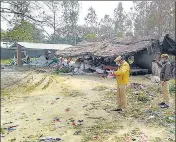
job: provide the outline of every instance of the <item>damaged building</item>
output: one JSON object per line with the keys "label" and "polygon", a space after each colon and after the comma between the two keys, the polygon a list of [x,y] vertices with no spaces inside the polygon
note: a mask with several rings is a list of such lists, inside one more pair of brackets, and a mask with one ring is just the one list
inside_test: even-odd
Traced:
{"label": "damaged building", "polygon": [[62,50],[56,51],[58,56],[74,58],[80,59],[76,61],[78,62],[81,61],[80,66],[83,66],[84,71],[88,65],[91,70],[93,66],[93,70],[97,70],[94,68],[99,67],[99,69],[106,70],[113,70],[117,68],[114,61],[115,58],[120,55],[123,56],[126,61],[130,63],[131,69],[131,74],[144,74],[151,73],[152,71],[152,60],[156,58],[160,55],[161,51],[161,47],[159,41],[154,38],[144,37],[146,38],[141,39],[137,39],[129,37],[127,38],[117,39],[113,39],[108,41],[102,42],[91,42],[93,43],[88,42],[80,43],[77,45],[71,48],[67,48],[67,49],[60,51]]}
{"label": "damaged building", "polygon": [[[72,45],[60,44],[50,44],[38,43],[20,42],[12,42],[14,43],[10,43],[10,45],[6,47],[6,55],[2,56],[5,58],[6,57],[10,58],[14,58],[15,56],[15,60],[17,57],[17,64],[22,65],[24,60],[21,58],[25,58],[27,55],[30,58],[35,58],[30,65],[43,66],[48,64],[45,63],[51,62],[55,57],[55,53],[58,49],[61,50],[71,47],[72,47]],[[4,44],[2,43],[0,44],[2,44],[1,46]],[[11,53],[13,54],[10,54]],[[7,56],[8,55],[10,56]]]}

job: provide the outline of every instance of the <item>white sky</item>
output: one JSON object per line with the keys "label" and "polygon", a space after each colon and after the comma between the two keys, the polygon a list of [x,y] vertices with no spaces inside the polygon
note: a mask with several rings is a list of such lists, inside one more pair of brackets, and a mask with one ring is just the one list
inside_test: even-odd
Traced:
{"label": "white sky", "polygon": [[[104,17],[105,13],[106,14],[110,15],[110,17],[113,17],[113,12],[114,10],[117,6],[120,1],[79,1],[80,5],[80,11],[78,25],[83,25],[84,23],[84,19],[86,16],[88,12],[88,10],[91,6],[95,9],[97,16],[99,20]],[[133,1],[121,1],[123,5],[124,10],[127,12],[131,9],[129,8],[133,6]],[[2,22],[1,20],[1,27],[3,30],[7,30],[8,26],[9,25],[5,22]],[[51,29],[49,28],[45,29],[50,33],[52,33]]]}
{"label": "white sky", "polygon": [[[91,6],[95,9],[97,16],[99,20],[104,17],[105,14],[110,15],[111,18],[113,16],[113,12],[114,10],[118,5],[118,4],[120,1],[81,1],[80,2],[81,7],[80,12],[79,21],[78,23],[82,25],[84,24],[84,19],[86,16],[88,12],[89,7],[91,7]],[[130,7],[134,6],[132,1],[121,1],[124,9],[126,12],[130,10]]]}

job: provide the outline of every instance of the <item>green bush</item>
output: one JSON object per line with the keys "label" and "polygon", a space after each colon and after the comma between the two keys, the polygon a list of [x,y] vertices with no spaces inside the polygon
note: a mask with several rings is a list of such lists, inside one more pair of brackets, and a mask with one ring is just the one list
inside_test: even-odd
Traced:
{"label": "green bush", "polygon": [[176,85],[175,84],[171,84],[169,87],[169,91],[172,93],[175,93],[176,91]]}
{"label": "green bush", "polygon": [[2,58],[1,63],[1,64],[5,64],[6,65],[10,63],[11,61],[11,59],[9,59],[3,60]]}
{"label": "green bush", "polygon": [[69,68],[67,67],[63,67],[60,69],[56,69],[55,73],[59,74],[60,73],[69,73]]}
{"label": "green bush", "polygon": [[96,34],[86,34],[84,37],[87,39],[95,39],[96,38]]}

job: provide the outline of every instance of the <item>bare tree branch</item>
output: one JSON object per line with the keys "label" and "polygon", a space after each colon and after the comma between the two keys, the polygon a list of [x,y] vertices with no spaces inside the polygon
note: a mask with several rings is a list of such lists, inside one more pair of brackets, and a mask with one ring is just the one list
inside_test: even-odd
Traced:
{"label": "bare tree branch", "polygon": [[[34,21],[42,23],[42,22],[46,22],[45,21],[41,21],[33,18],[31,15],[26,15],[22,13],[18,12],[15,11],[8,8],[1,8],[0,12],[2,13],[6,13],[17,14],[21,15],[30,19]],[[7,12],[7,10],[8,10],[8,11]]]}
{"label": "bare tree branch", "polygon": [[2,18],[7,21],[10,22],[10,20],[9,20],[5,17],[2,15],[1,16]]}
{"label": "bare tree branch", "polygon": [[42,29],[47,35],[49,38],[51,36],[44,28],[43,26],[39,25],[40,29],[41,27]]}

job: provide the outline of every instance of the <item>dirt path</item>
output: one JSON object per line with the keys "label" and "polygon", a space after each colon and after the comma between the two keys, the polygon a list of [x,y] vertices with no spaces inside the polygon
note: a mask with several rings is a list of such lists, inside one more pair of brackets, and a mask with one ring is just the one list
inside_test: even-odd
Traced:
{"label": "dirt path", "polygon": [[[14,141],[21,142],[31,141],[30,142],[38,141],[39,138],[47,136],[62,138],[61,139],[66,142],[90,142],[94,141],[105,142],[127,142],[128,136],[132,141],[143,142],[145,138],[149,142],[167,142],[170,135],[169,131],[171,130],[172,123],[165,126],[160,125],[159,122],[159,118],[156,119],[158,122],[152,121],[147,122],[141,118],[150,117],[145,112],[149,105],[141,104],[140,111],[137,107],[141,102],[135,102],[136,98],[132,96],[133,91],[128,90],[128,97],[130,101],[129,108],[125,114],[118,114],[120,113],[110,111],[110,109],[116,108],[117,104],[115,98],[114,91],[116,83],[114,79],[103,79],[98,77],[88,76],[63,76],[30,72],[16,73],[19,78],[12,77],[7,80],[8,76],[7,73],[3,73],[2,79],[3,85],[2,91],[1,110],[2,117],[1,124],[1,132],[3,133],[2,142]],[[138,77],[134,77],[129,80],[132,82],[143,82],[144,84],[151,85],[145,78]],[[164,113],[173,112],[174,110],[174,106],[167,110],[158,110]],[[17,126],[11,131],[7,131],[8,126]],[[73,133],[81,131],[78,136]],[[155,100],[151,100],[151,103],[156,103]],[[59,117],[59,122],[54,119]],[[84,120],[79,124],[78,120]],[[151,109],[155,110],[157,106],[156,106]],[[72,120],[75,120],[75,127]],[[155,98],[158,99],[156,94]]]}

